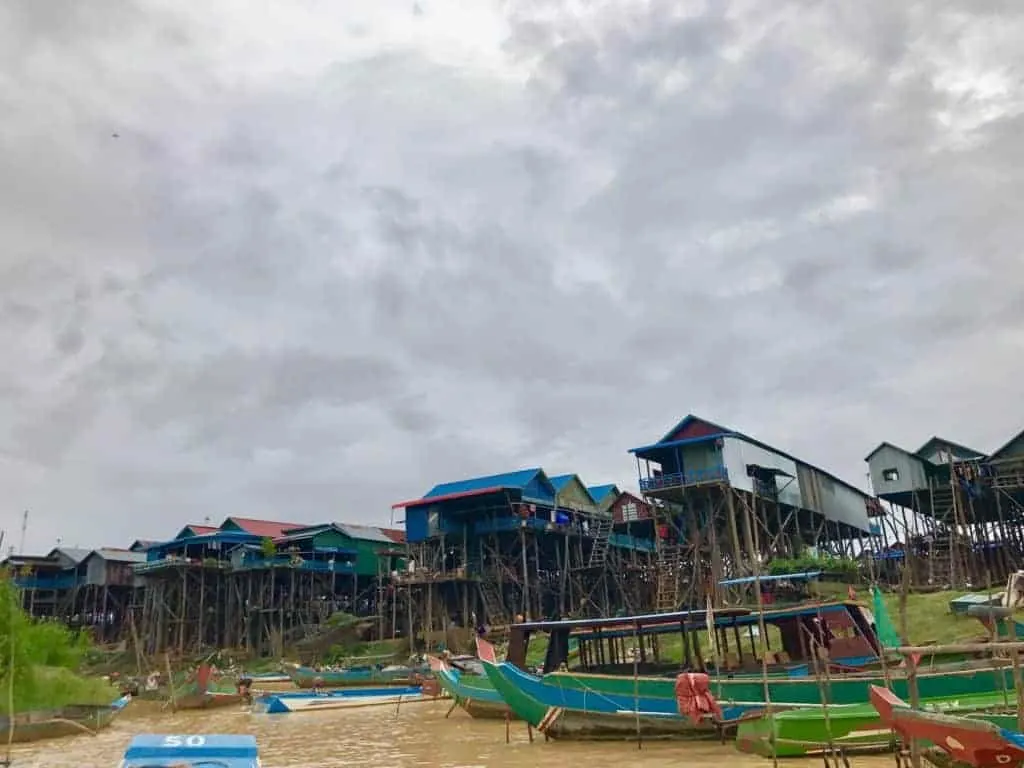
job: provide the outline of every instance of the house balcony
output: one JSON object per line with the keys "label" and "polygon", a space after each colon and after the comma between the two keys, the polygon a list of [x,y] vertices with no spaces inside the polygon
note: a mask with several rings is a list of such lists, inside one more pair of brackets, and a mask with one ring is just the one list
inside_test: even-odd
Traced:
{"label": "house balcony", "polygon": [[728,473],[724,464],[710,468],[690,470],[682,473],[668,473],[640,479],[640,490],[644,493],[655,493],[659,491],[677,489],[688,487],[728,482]]}
{"label": "house balcony", "polygon": [[68,575],[52,576],[21,576],[15,577],[14,582],[16,588],[24,590],[54,590],[58,591],[72,589],[78,584],[78,578],[73,574]]}
{"label": "house balcony", "polygon": [[279,555],[269,558],[258,555],[245,556],[239,565],[235,566],[235,570],[287,569],[291,569],[305,572],[343,574],[350,574],[354,572],[355,565],[352,561],[303,559],[301,556]]}

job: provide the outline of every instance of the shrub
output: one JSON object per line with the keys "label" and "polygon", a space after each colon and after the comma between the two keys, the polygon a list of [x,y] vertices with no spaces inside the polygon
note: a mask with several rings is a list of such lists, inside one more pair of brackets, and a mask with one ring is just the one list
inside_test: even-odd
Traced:
{"label": "shrub", "polygon": [[115,696],[110,685],[100,681],[81,678],[74,673],[90,649],[88,637],[52,620],[34,620],[20,608],[20,594],[7,571],[0,571],[0,712],[9,712],[12,677],[14,711],[63,706],[72,703],[109,703]]}

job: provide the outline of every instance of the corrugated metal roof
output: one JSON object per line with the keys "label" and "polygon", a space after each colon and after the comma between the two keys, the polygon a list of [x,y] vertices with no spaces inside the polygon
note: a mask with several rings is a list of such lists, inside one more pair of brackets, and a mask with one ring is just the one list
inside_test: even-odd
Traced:
{"label": "corrugated metal roof", "polygon": [[135,563],[145,562],[147,558],[146,553],[114,548],[99,548],[93,553],[106,560],[114,562]]}
{"label": "corrugated metal roof", "polygon": [[270,538],[277,538],[283,536],[288,531],[296,529],[313,527],[303,523],[298,523],[271,521],[237,517],[230,517],[225,522],[231,521],[245,532],[253,535]]}
{"label": "corrugated metal roof", "polygon": [[76,564],[80,563],[93,551],[89,549],[70,547],[58,547],[50,552],[51,556],[58,552]]}
{"label": "corrugated metal roof", "polygon": [[355,524],[341,523],[337,523],[339,529],[346,535],[353,539],[391,544],[395,541],[383,532],[382,528]]}
{"label": "corrugated metal roof", "polygon": [[614,493],[618,491],[616,484],[606,484],[604,485],[589,486],[587,489],[596,502],[600,502],[610,493]]}
{"label": "corrugated metal roof", "polygon": [[542,470],[538,467],[499,474],[445,483],[434,486],[423,498],[427,499],[440,496],[474,491],[491,487],[512,488],[524,488]]}
{"label": "corrugated metal roof", "polygon": [[572,474],[562,474],[564,475],[549,476],[549,480],[557,491],[561,491],[576,475]]}
{"label": "corrugated metal roof", "polygon": [[405,531],[398,529],[381,528],[382,533],[386,536],[390,538],[393,543],[405,544],[406,540],[406,536]]}

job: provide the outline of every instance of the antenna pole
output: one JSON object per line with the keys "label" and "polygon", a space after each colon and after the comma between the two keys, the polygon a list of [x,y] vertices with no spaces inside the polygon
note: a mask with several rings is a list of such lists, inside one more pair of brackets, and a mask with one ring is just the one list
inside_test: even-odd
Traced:
{"label": "antenna pole", "polygon": [[23,518],[22,522],[19,549],[19,554],[24,554],[24,550],[28,523],[29,511],[25,510],[23,513]]}

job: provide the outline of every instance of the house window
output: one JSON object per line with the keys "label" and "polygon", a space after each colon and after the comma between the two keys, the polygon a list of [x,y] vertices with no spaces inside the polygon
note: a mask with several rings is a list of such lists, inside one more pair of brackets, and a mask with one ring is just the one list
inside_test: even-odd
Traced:
{"label": "house window", "polygon": [[623,521],[634,521],[639,519],[637,506],[634,502],[624,503],[622,510],[622,517]]}
{"label": "house window", "polygon": [[883,470],[882,475],[883,481],[888,482],[895,482],[899,480],[899,472],[897,468],[889,468]]}

